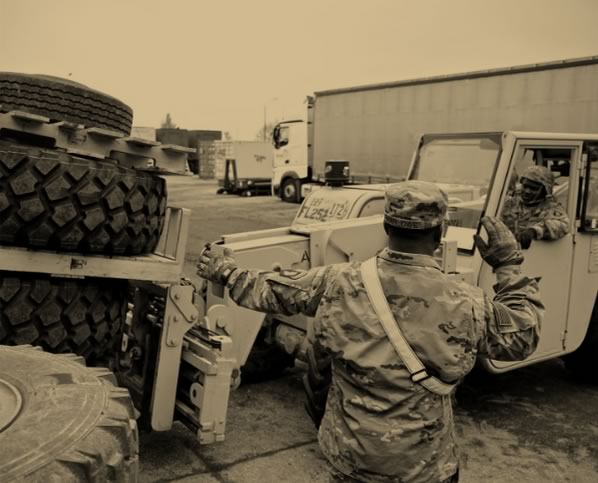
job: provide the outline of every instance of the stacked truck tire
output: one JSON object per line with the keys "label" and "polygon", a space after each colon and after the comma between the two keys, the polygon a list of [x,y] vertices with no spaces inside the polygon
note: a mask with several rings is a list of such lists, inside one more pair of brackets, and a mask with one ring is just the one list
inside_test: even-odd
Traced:
{"label": "stacked truck tire", "polygon": [[[106,369],[95,369],[84,365],[100,365],[108,354],[118,349],[127,305],[128,290],[125,282],[110,279],[60,278],[45,274],[0,271],[0,396],[14,411],[0,411],[0,439],[10,440],[12,449],[0,456],[0,474],[21,481],[136,481],[138,444],[133,406],[126,390],[116,388],[114,376]],[[116,160],[73,154],[52,146],[51,140],[38,139],[7,130],[0,130],[0,245],[61,253],[133,256],[151,253],[158,243],[165,219],[166,203],[166,180],[154,174],[121,166]],[[74,82],[49,76],[0,73],[0,113],[19,111],[87,128],[97,128],[128,136],[131,131],[133,113],[129,107],[118,100]],[[77,430],[54,433],[50,426],[70,414],[76,419],[80,413],[81,421],[66,420],[61,424]],[[61,404],[72,409],[44,404],[43,391],[64,397]],[[90,409],[82,413],[79,406],[87,400]],[[56,355],[34,350],[33,345],[51,353],[72,355]],[[54,412],[40,419],[37,411]],[[51,453],[43,452],[51,446]]]}
{"label": "stacked truck tire", "polygon": [[[163,225],[166,206],[166,188],[164,179],[153,174],[120,166],[117,161],[90,159],[42,146],[29,145],[9,134],[0,137],[0,245],[82,254],[138,255],[152,252],[157,245]],[[72,352],[82,356],[90,363],[96,363],[115,343],[126,305],[126,285],[106,279],[65,280],[42,275],[2,272],[0,276],[0,344],[32,344],[54,352]],[[50,77],[5,73],[0,75],[0,110],[4,112],[18,110],[50,118],[114,131],[126,135],[131,132],[132,110],[120,101],[76,83]]]}

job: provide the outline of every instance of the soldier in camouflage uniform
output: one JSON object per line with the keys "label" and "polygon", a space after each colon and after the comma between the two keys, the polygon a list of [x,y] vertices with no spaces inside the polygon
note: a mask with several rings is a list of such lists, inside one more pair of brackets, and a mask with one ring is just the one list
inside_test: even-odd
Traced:
{"label": "soldier in camouflage uniform", "polygon": [[521,189],[514,192],[513,196],[506,200],[501,219],[513,233],[524,249],[529,248],[533,240],[555,240],[561,238],[569,232],[569,220],[564,207],[552,196],[554,180],[552,173],[548,168],[541,166],[531,166],[521,175]]}
{"label": "soldier in camouflage uniform", "polygon": [[[458,481],[458,462],[454,438],[451,396],[435,394],[413,379],[391,344],[377,316],[364,285],[359,263],[345,263],[299,271],[272,272],[237,268],[230,252],[217,256],[208,247],[199,259],[198,273],[209,280],[226,285],[233,301],[252,310],[290,315],[300,313],[315,317],[313,331],[318,345],[332,355],[332,383],[319,433],[320,446],[329,463],[331,481],[397,483],[433,483]],[[523,257],[511,232],[496,218],[486,218],[482,221],[489,235],[488,244],[476,235],[476,243],[482,256],[494,269],[497,279],[493,301],[477,287],[449,279],[441,270],[433,255],[441,240],[447,209],[447,196],[432,183],[409,181],[388,187],[384,223],[390,245],[377,255],[377,270],[385,295],[403,335],[424,364],[428,374],[448,383],[458,383],[473,367],[477,356],[485,356],[500,360],[523,360],[535,350],[539,337],[539,325],[543,307],[539,299],[537,282],[519,273]]]}

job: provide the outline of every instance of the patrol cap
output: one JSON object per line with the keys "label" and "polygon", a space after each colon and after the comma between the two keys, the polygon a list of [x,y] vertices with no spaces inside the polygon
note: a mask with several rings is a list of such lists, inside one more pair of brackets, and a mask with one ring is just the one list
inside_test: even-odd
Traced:
{"label": "patrol cap", "polygon": [[399,228],[419,230],[430,228],[441,225],[446,218],[448,206],[448,195],[433,183],[421,181],[411,180],[391,185],[386,189],[385,196],[384,222]]}
{"label": "patrol cap", "polygon": [[554,181],[554,177],[551,171],[547,167],[534,165],[529,167],[525,170],[521,176],[521,179],[527,179],[541,184],[545,187],[547,194],[552,194],[553,187]]}

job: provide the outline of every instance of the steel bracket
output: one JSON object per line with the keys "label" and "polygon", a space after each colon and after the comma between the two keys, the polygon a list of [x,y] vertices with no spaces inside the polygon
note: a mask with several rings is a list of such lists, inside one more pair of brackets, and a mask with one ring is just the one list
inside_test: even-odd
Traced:
{"label": "steel bracket", "polygon": [[[163,322],[158,360],[156,366],[151,406],[151,425],[154,430],[165,431],[172,427],[176,398],[177,384],[183,346],[183,337],[194,325],[193,315],[197,321],[197,311],[192,303],[194,287],[190,285],[171,285],[166,288],[166,292]],[[175,298],[177,294],[179,298]]]}
{"label": "steel bracket", "polygon": [[165,333],[166,331],[165,343],[170,347],[175,347],[181,344],[185,334],[189,329],[198,319],[198,310],[193,304],[193,294],[194,288],[190,285],[173,285],[168,292],[169,302],[171,306],[169,311],[167,306],[167,314],[165,318]]}
{"label": "steel bracket", "polygon": [[200,323],[200,325],[204,328],[216,333],[223,334],[232,335],[234,315],[231,309],[227,306],[223,304],[217,304],[210,307]]}
{"label": "steel bracket", "polygon": [[158,142],[134,137],[127,137],[120,133],[100,128],[87,128],[78,124],[66,122],[53,122],[47,117],[20,111],[0,112],[0,137],[2,130],[24,133],[47,140],[53,140],[53,148],[58,148],[70,154],[100,159],[116,160],[121,165],[126,167],[157,172],[184,174],[188,172],[187,157],[189,153],[194,153],[195,149],[180,146],[164,145]]}

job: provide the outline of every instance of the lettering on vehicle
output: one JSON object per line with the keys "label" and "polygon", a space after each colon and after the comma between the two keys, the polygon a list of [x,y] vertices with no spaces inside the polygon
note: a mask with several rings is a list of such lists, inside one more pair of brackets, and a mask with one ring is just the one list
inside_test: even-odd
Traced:
{"label": "lettering on vehicle", "polygon": [[306,262],[310,263],[310,258],[308,253],[306,249],[303,254],[301,259],[301,263],[302,262],[308,261]]}
{"label": "lettering on vehicle", "polygon": [[309,203],[304,203],[301,207],[297,216],[298,219],[317,221],[338,220],[346,219],[348,217],[350,208],[350,202],[347,200],[340,202],[319,197],[309,197]]}

